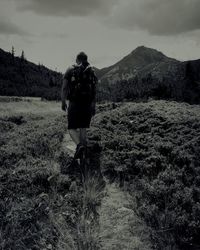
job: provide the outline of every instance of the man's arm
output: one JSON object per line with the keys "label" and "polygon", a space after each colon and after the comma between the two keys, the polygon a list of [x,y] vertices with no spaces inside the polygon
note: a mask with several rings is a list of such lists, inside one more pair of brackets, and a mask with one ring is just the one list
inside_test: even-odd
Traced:
{"label": "man's arm", "polygon": [[66,100],[67,96],[67,79],[63,78],[63,81],[61,93],[61,100],[64,101]]}
{"label": "man's arm", "polygon": [[67,107],[66,101],[69,89],[69,83],[68,81],[70,73],[70,67],[66,72],[63,77],[63,82],[61,92],[62,109],[62,110],[66,111]]}
{"label": "man's arm", "polygon": [[67,107],[66,101],[67,93],[67,80],[64,78],[63,77],[63,81],[61,93],[62,108],[63,111],[66,111]]}
{"label": "man's arm", "polygon": [[98,83],[98,79],[96,75],[95,71],[93,71],[94,77],[94,96],[91,104],[92,112],[92,116],[94,116],[96,112],[96,84]]}
{"label": "man's arm", "polygon": [[66,101],[67,95],[68,86],[68,82],[66,76],[66,72],[64,76],[63,75],[63,80],[61,92],[61,96],[62,108],[63,111],[66,111],[67,107]]}

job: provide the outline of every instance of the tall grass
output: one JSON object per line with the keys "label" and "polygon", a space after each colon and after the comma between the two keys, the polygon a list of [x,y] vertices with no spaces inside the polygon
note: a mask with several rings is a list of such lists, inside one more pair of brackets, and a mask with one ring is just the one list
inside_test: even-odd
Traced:
{"label": "tall grass", "polygon": [[89,165],[82,171],[82,183],[83,191],[82,200],[82,204],[80,216],[77,222],[76,229],[77,246],[79,250],[96,250],[101,249],[101,246],[99,234],[99,222],[98,207],[100,206],[101,200],[104,194],[104,182],[102,179],[102,177],[96,176],[90,170]]}

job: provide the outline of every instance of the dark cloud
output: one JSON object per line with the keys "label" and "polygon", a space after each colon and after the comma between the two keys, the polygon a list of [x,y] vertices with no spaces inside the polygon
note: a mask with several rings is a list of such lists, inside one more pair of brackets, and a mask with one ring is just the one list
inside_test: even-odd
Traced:
{"label": "dark cloud", "polygon": [[16,35],[25,36],[29,34],[23,30],[13,23],[9,21],[4,19],[5,20],[0,20],[0,34],[9,35]]}
{"label": "dark cloud", "polygon": [[154,35],[172,35],[200,29],[200,17],[199,13],[200,5],[200,0],[14,0],[18,10],[25,11],[31,11],[39,15],[56,16],[66,17],[69,16],[88,16],[92,15],[93,17],[100,16],[106,16],[103,20],[107,20],[109,24],[126,29],[132,30],[136,29],[141,30],[145,30]]}
{"label": "dark cloud", "polygon": [[113,25],[128,29],[133,29],[137,28],[141,30],[145,30],[154,35],[172,35],[200,29],[200,16],[199,12],[200,8],[200,0],[133,0],[127,0],[116,9],[112,17],[111,22]]}
{"label": "dark cloud", "polygon": [[105,14],[105,15],[109,13],[113,6],[115,4],[119,1],[117,0],[17,0],[16,2],[19,9],[23,11],[29,10],[34,12],[38,14],[54,16],[86,16],[92,14]]}

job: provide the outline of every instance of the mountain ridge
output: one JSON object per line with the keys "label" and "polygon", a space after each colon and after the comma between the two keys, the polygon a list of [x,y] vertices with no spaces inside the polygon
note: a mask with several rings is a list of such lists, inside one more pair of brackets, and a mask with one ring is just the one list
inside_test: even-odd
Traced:
{"label": "mountain ridge", "polygon": [[186,61],[182,62],[172,58],[168,57],[161,52],[154,49],[143,46],[139,46],[129,54],[114,64],[109,67],[104,68],[98,71],[97,74],[101,81],[98,89],[99,93],[99,99],[107,99],[115,101],[126,100],[132,100],[151,97],[176,100],[177,101],[185,101],[191,103],[200,103],[200,76],[198,72],[200,71],[200,60]]}
{"label": "mountain ridge", "polygon": [[[142,99],[151,97],[161,99],[169,99],[188,102],[192,104],[200,103],[200,60],[186,61],[182,62],[172,58],[168,57],[158,50],[140,46],[111,66],[100,69],[94,68],[98,77],[101,81],[97,86],[97,101],[116,101]],[[60,95],[62,80],[62,74],[51,70],[42,65],[37,65],[28,61],[24,58],[15,57],[10,53],[0,49],[0,95],[19,96],[33,96],[40,97],[51,100],[56,100],[60,99]]]}

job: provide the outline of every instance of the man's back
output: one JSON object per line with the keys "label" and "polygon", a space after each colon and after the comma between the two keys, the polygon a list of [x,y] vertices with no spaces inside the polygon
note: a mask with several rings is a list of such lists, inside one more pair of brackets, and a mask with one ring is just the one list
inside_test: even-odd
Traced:
{"label": "man's back", "polygon": [[96,93],[96,88],[97,78],[93,69],[89,63],[85,64],[77,64],[72,66],[68,68],[64,76],[65,79],[66,77],[67,83],[67,99],[74,102],[79,102],[83,103],[86,102],[86,103],[94,101]]}

